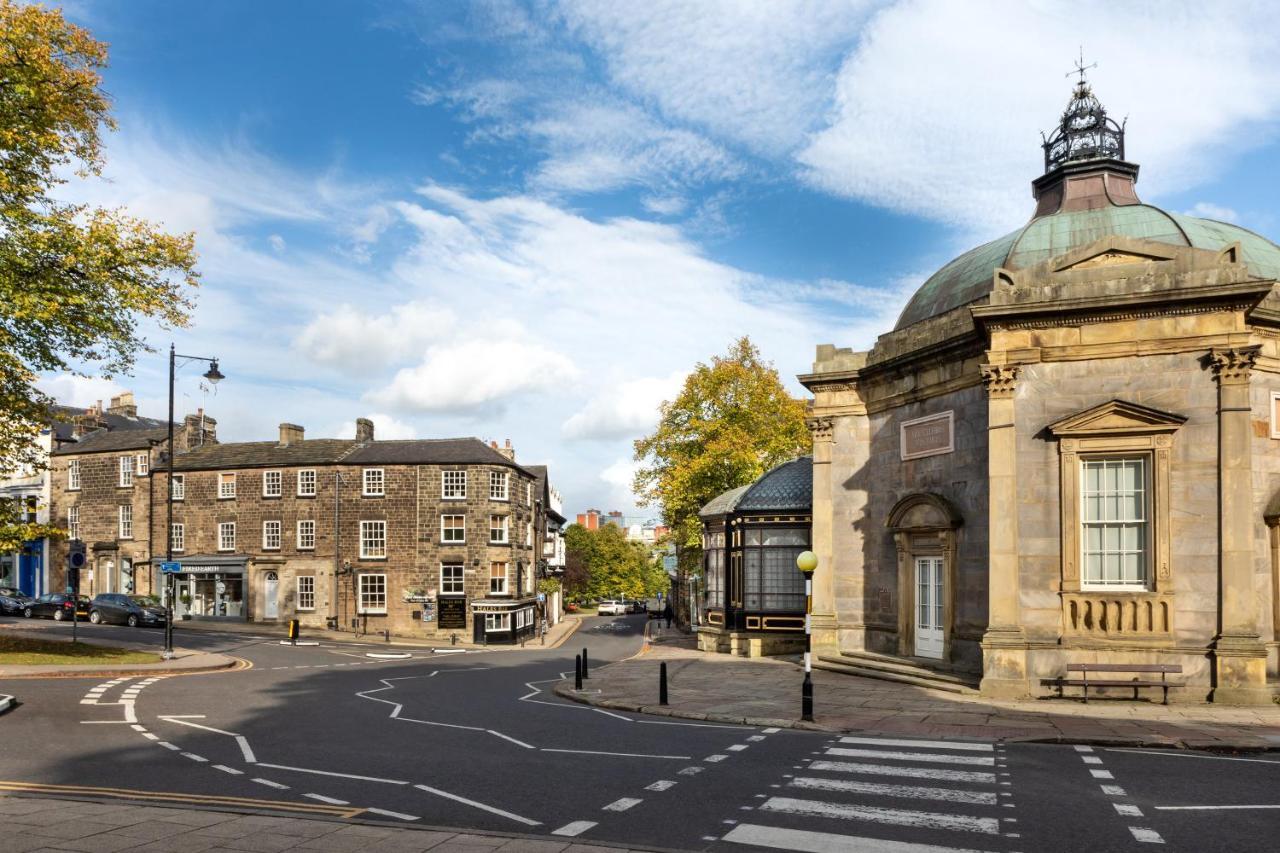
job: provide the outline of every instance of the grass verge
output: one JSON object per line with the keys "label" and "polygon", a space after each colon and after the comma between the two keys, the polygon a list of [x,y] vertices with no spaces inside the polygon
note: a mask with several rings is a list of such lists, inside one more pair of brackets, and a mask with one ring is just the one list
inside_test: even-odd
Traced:
{"label": "grass verge", "polygon": [[114,647],[7,636],[0,636],[0,666],[13,665],[80,665],[157,663],[162,660],[158,654]]}

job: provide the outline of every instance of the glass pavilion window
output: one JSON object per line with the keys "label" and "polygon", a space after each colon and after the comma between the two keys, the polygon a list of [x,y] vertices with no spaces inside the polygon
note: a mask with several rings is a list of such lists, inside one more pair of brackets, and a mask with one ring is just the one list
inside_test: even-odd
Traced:
{"label": "glass pavilion window", "polygon": [[796,567],[796,557],[809,547],[809,530],[804,527],[759,527],[745,529],[743,543],[743,604],[746,610],[795,612],[805,610],[804,575]]}
{"label": "glass pavilion window", "polygon": [[723,608],[725,604],[725,533],[721,530],[707,533],[704,538],[704,575],[706,606],[714,608]]}

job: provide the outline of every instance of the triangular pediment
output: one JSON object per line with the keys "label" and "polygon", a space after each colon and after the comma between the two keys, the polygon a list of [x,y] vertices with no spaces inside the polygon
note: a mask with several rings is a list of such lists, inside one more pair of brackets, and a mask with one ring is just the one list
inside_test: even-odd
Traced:
{"label": "triangular pediment", "polygon": [[1174,260],[1177,256],[1175,247],[1153,241],[1143,240],[1116,235],[1110,235],[1068,252],[1055,259],[1051,266],[1053,273],[1117,265],[1141,264]]}
{"label": "triangular pediment", "polygon": [[1052,423],[1047,429],[1057,437],[1067,436],[1167,433],[1174,431],[1186,421],[1187,417],[1120,400],[1112,400]]}

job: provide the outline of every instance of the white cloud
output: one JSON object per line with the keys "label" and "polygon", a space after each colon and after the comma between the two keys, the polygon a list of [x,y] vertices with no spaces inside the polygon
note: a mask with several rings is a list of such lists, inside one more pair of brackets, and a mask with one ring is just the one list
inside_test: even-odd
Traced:
{"label": "white cloud", "polygon": [[665,377],[648,377],[612,385],[604,390],[563,423],[561,432],[566,438],[581,439],[616,439],[635,438],[655,426],[659,418],[661,404],[674,398],[678,393],[685,376],[684,372],[677,372]]}
{"label": "white cloud", "polygon": [[[374,435],[376,440],[397,440],[414,439],[423,437],[417,429],[411,424],[384,413],[370,413],[363,416],[374,423]],[[355,419],[349,419],[333,432],[334,437],[348,439],[355,438]]]}
{"label": "white cloud", "polygon": [[52,397],[60,404],[83,408],[102,400],[104,406],[108,405],[110,398],[119,394],[127,389],[115,381],[98,377],[85,377],[68,374],[57,374],[43,377],[36,383],[38,388]]}
{"label": "white cloud", "polygon": [[619,507],[630,507],[634,505],[635,498],[632,489],[635,474],[639,468],[639,463],[629,458],[618,458],[600,471],[599,480],[608,486],[609,498],[607,504],[610,508]]}
{"label": "white cloud", "polygon": [[285,239],[281,235],[275,234],[271,234],[268,238],[269,244],[273,251],[280,253],[284,252],[287,246]]}
{"label": "white cloud", "polygon": [[1186,213],[1191,216],[1233,223],[1239,222],[1239,214],[1234,209],[1207,202],[1198,202]]}
{"label": "white cloud", "polygon": [[438,342],[456,328],[456,316],[449,310],[416,303],[408,303],[394,308],[386,314],[370,315],[348,305],[316,317],[295,337],[294,346],[304,356],[318,363],[354,374],[363,374],[375,369],[402,364],[419,356],[427,346]]}
{"label": "white cloud", "polygon": [[418,366],[400,370],[389,385],[367,395],[372,402],[402,409],[422,412],[486,409],[499,405],[518,394],[551,388],[576,374],[576,368],[568,358],[541,345],[511,340],[472,340],[429,348],[423,362]]}

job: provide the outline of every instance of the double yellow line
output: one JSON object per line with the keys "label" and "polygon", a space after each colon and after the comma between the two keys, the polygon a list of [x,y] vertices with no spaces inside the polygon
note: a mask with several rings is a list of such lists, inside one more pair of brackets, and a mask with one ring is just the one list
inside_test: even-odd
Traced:
{"label": "double yellow line", "polygon": [[347,818],[352,818],[364,812],[363,808],[301,803],[265,799],[150,791],[131,789],[70,785],[60,785],[0,780],[0,792],[58,794],[72,796],[83,796],[176,803],[209,807],[243,807]]}

